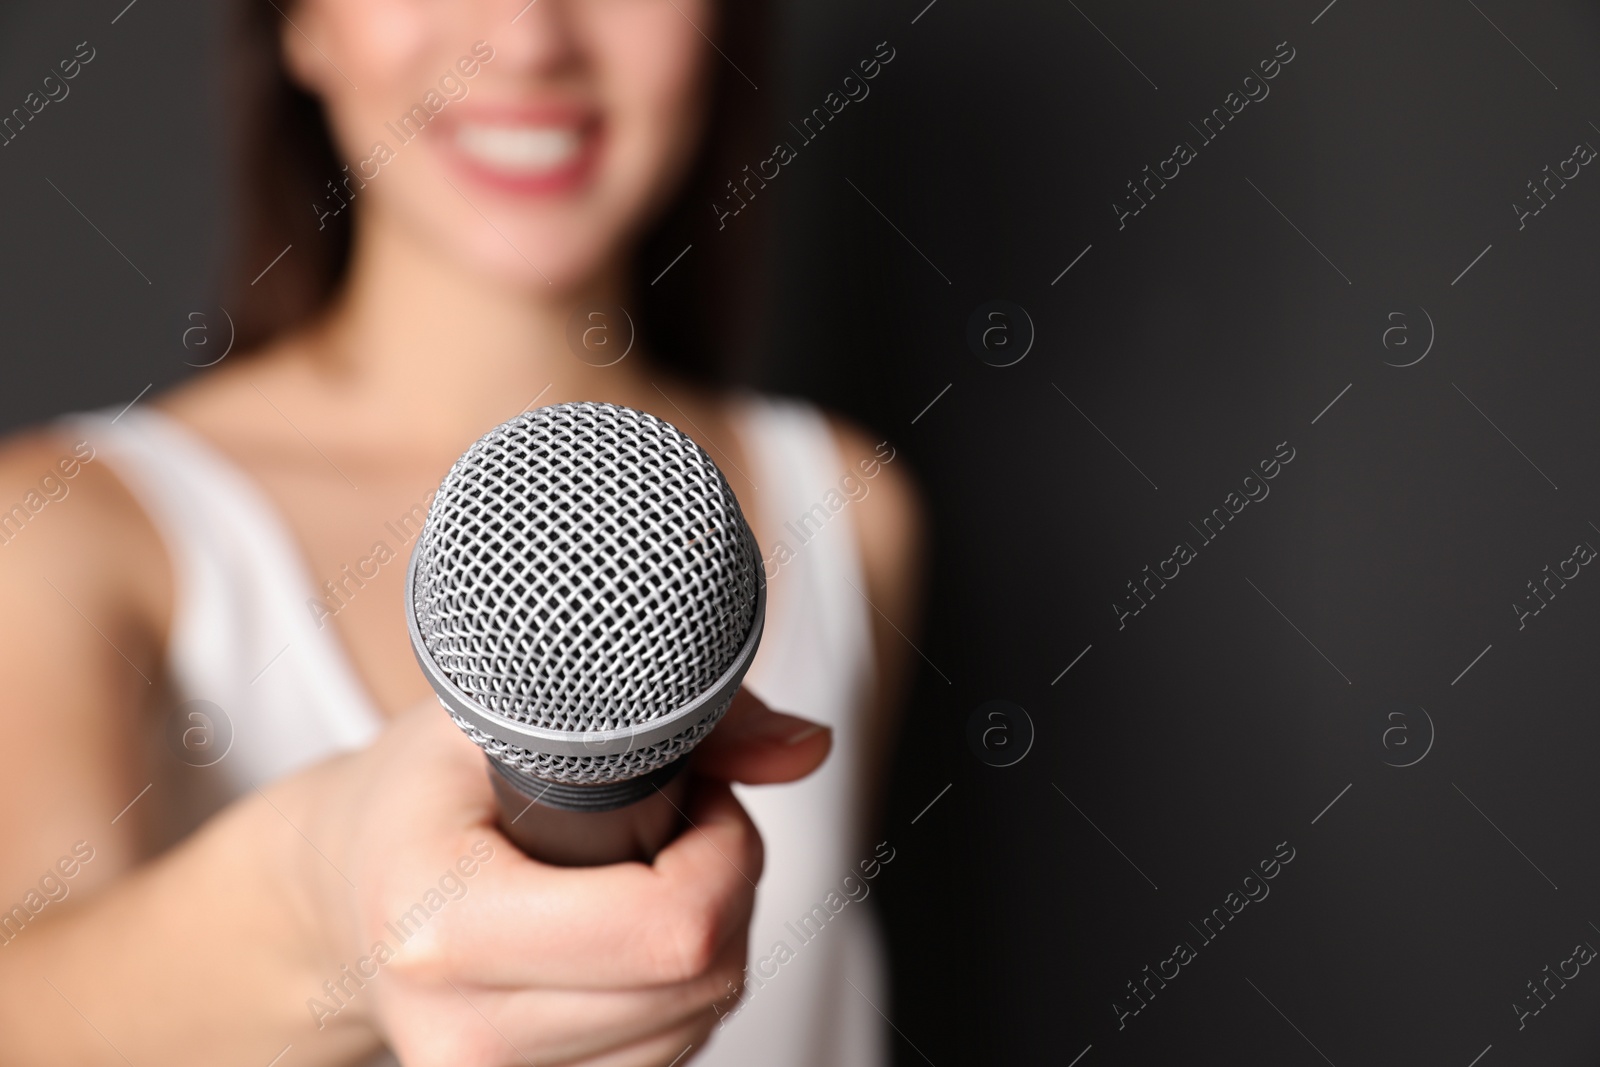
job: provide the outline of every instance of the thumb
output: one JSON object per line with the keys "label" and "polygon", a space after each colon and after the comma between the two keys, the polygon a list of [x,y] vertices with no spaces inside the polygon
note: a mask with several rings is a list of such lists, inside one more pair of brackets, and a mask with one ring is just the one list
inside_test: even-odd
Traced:
{"label": "thumb", "polygon": [[768,784],[794,781],[811,773],[826,759],[832,743],[832,729],[810,720],[771,710],[748,690],[740,688],[723,719],[695,751],[692,765],[698,773],[712,778],[749,784]]}

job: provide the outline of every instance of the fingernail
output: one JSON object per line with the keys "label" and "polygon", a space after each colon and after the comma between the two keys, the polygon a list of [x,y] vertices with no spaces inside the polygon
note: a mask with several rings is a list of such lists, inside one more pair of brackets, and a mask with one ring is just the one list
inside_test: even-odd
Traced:
{"label": "fingernail", "polygon": [[826,730],[826,726],[807,719],[782,713],[770,713],[751,717],[744,726],[744,736],[779,745],[794,745],[805,741]]}
{"label": "fingernail", "polygon": [[804,726],[783,739],[784,743],[791,746],[799,744],[823,732],[827,727],[823,725],[813,723]]}

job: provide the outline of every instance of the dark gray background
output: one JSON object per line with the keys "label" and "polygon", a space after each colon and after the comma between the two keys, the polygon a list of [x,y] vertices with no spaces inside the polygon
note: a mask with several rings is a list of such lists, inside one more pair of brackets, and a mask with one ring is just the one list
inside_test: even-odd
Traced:
{"label": "dark gray background", "polygon": [[[1512,1005],[1584,940],[1600,945],[1598,578],[1587,568],[1520,632],[1512,604],[1583,539],[1599,545],[1595,341],[1600,172],[1588,167],[1520,232],[1511,205],[1581,140],[1600,145],[1599,9],[1576,0],[1473,0],[1005,4],[786,4],[784,108],[798,118],[886,38],[897,59],[751,206],[774,214],[779,268],[769,343],[755,356],[758,382],[822,399],[891,438],[920,469],[934,517],[936,560],[885,837],[898,849],[879,892],[893,935],[901,1063],[1001,1063],[1578,1064],[1600,1059],[1600,979],[1585,970],[1520,1031]],[[0,16],[0,111],[9,109],[85,37],[98,57],[0,159],[6,240],[0,314],[11,356],[0,421],[7,428],[73,408],[121,402],[184,373],[186,315],[213,310],[219,249],[216,6],[185,0],[101,3],[8,4]],[[1147,563],[1153,566],[1284,440],[1297,458],[1122,631],[1110,605]],[[1297,58],[1120,232],[1111,203],[1284,40]],[[1005,769],[984,764],[966,741],[972,710],[997,697],[1025,707],[1038,734],[1026,759]],[[1015,367],[989,367],[967,347],[968,316],[994,298],[1026,307],[1038,339]],[[1190,930],[1284,840],[1296,856],[1212,945]],[[1113,1002],[1185,939],[1198,957],[1120,1030]],[[1405,312],[1412,347],[1384,348],[1391,312]],[[1404,369],[1426,339],[1425,307],[1438,333],[1428,358]],[[1410,733],[1381,740],[1406,708]]]}

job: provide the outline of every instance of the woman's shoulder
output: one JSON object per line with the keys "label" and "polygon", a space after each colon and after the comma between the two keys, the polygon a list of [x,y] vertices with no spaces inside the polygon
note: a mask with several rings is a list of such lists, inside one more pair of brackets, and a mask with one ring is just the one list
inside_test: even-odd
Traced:
{"label": "woman's shoulder", "polygon": [[134,497],[110,469],[91,438],[71,423],[51,423],[25,429],[0,440],[0,584],[12,604],[37,605],[40,611],[53,612],[63,607],[109,624],[163,627],[171,612],[171,572],[160,537]]}
{"label": "woman's shoulder", "polygon": [[[898,619],[912,611],[924,551],[926,518],[920,487],[903,452],[890,438],[872,431],[839,414],[794,397],[746,393],[741,399],[754,407],[757,420],[765,413],[798,419],[799,425],[821,427],[830,439],[840,470],[829,475],[829,482],[841,479],[849,498],[863,574],[873,601]],[[817,440],[813,432],[802,432],[802,440]]]}
{"label": "woman's shoulder", "polygon": [[869,619],[875,663],[873,709],[864,738],[865,765],[879,769],[887,766],[906,685],[910,676],[910,643],[919,628],[928,534],[926,511],[921,492],[907,457],[890,438],[867,429],[835,413],[821,412],[849,484],[850,509],[864,587],[858,590],[870,604]]}
{"label": "woman's shoulder", "polygon": [[903,612],[911,610],[925,546],[926,515],[921,490],[904,454],[890,439],[867,429],[836,413],[822,412],[846,474],[854,475],[865,488],[851,503],[865,576],[874,593],[875,602],[882,596],[887,611],[891,604]]}

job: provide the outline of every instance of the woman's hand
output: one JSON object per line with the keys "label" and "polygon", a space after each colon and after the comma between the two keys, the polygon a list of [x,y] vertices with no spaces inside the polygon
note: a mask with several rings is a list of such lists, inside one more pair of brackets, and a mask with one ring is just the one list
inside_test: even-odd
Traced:
{"label": "woman's hand", "polygon": [[741,988],[748,926],[762,863],[762,842],[726,782],[772,783],[802,778],[824,761],[832,733],[813,722],[775,713],[742,690],[724,720],[696,752],[696,778],[684,810],[692,825],[653,860],[584,869],[547,866],[522,855],[494,826],[498,814],[483,755],[432,701],[400,717],[370,749],[321,766],[266,793],[313,847],[301,848],[284,884],[316,946],[318,981],[305,990],[308,1014],[322,1029],[363,1030],[389,1044],[407,1067],[484,1067],[519,1064],[665,1065],[702,1042]]}

